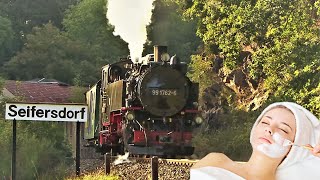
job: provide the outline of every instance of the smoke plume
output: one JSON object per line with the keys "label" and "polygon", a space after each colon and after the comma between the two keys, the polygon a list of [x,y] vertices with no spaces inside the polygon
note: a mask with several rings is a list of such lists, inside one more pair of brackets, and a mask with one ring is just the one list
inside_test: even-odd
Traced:
{"label": "smoke plume", "polygon": [[152,6],[154,0],[108,0],[107,6],[108,10],[106,15],[109,21],[115,28],[114,35],[120,35],[123,40],[127,42],[129,47],[131,59],[135,62],[139,58],[142,56],[143,48],[143,44],[146,42],[147,38],[146,26],[151,22],[151,17],[152,13],[153,5]]}

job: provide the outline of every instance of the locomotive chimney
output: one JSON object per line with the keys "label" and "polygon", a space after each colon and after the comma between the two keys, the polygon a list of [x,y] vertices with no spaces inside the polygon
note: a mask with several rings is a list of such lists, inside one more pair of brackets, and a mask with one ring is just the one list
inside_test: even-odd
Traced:
{"label": "locomotive chimney", "polygon": [[154,61],[156,62],[160,62],[161,60],[161,54],[166,53],[167,53],[167,46],[154,46]]}

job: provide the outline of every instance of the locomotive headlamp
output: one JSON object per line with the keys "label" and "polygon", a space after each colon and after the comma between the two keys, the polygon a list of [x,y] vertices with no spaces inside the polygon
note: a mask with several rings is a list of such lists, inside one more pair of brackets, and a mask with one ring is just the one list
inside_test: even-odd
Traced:
{"label": "locomotive headlamp", "polygon": [[198,102],[194,102],[192,103],[194,107],[198,107],[199,106]]}
{"label": "locomotive headlamp", "polygon": [[196,116],[195,119],[196,124],[198,124],[198,125],[202,123],[203,123],[203,118],[199,116]]}
{"label": "locomotive headlamp", "polygon": [[170,59],[170,55],[168,53],[164,53],[162,54],[161,55],[161,61],[169,61]]}
{"label": "locomotive headlamp", "polygon": [[131,121],[135,119],[135,115],[134,112],[130,111],[128,111],[125,116],[126,119]]}

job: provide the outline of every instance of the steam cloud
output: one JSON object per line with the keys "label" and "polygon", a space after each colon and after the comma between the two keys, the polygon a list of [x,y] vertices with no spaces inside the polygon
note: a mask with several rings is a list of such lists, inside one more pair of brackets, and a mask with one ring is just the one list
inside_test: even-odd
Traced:
{"label": "steam cloud", "polygon": [[146,41],[147,37],[146,27],[151,21],[151,17],[152,13],[153,5],[152,6],[154,0],[108,0],[107,6],[108,10],[106,15],[109,21],[115,28],[114,35],[120,35],[124,41],[128,43],[131,58],[134,62],[142,56],[143,49],[143,45]]}
{"label": "steam cloud", "polygon": [[117,158],[113,163],[115,165],[121,164],[124,163],[130,163],[131,161],[129,159],[129,152],[127,152],[123,155],[118,155]]}

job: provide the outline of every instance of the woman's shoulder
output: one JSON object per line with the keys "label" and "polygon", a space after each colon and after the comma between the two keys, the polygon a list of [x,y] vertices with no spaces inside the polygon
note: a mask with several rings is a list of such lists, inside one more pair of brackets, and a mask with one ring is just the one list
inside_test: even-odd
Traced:
{"label": "woman's shoulder", "polygon": [[210,153],[207,155],[196,163],[196,164],[192,166],[192,169],[194,169],[208,166],[212,166],[217,167],[230,169],[226,167],[233,165],[231,164],[235,163],[228,157],[224,154],[222,153]]}
{"label": "woman's shoulder", "polygon": [[225,169],[217,167],[216,167],[209,166],[205,167],[193,169],[190,170],[190,180],[196,180],[200,179],[205,180],[225,180],[223,179],[232,180],[243,180],[245,179],[235,173]]}

